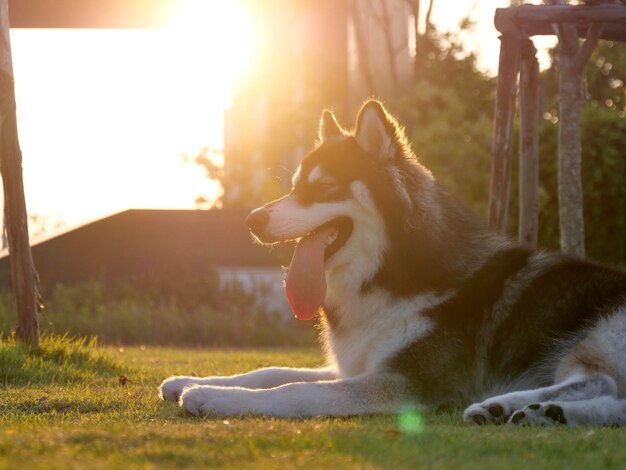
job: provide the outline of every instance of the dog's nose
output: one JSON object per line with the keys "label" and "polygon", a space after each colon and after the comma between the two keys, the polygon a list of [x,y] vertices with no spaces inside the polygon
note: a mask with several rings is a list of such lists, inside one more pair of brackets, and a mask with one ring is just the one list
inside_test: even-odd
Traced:
{"label": "dog's nose", "polygon": [[267,211],[261,208],[258,208],[251,212],[246,219],[246,222],[250,230],[255,234],[262,233],[269,221],[269,215]]}

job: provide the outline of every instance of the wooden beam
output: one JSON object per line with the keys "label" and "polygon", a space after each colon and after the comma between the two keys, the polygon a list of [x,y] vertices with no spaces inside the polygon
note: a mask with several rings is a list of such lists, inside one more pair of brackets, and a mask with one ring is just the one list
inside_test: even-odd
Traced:
{"label": "wooden beam", "polygon": [[592,6],[576,5],[523,5],[518,7],[498,8],[496,10],[494,21],[497,29],[500,30],[499,25],[503,22],[510,21],[522,26],[529,24],[544,24],[565,23],[582,24],[587,25],[592,22],[613,23],[621,24],[623,27],[626,23],[626,5],[616,4],[601,4]]}
{"label": "wooden beam", "polygon": [[519,111],[520,115],[519,194],[519,224],[518,239],[520,243],[536,248],[538,239],[538,189],[539,167],[538,157],[539,141],[539,64],[536,57],[536,49],[531,40],[527,39],[523,42],[520,66],[520,102]]}
{"label": "wooden beam", "polygon": [[166,25],[173,11],[178,7],[182,0],[9,0],[10,8],[10,23],[12,28],[156,28]]}
{"label": "wooden beam", "polygon": [[16,299],[17,313],[16,335],[21,340],[28,343],[37,343],[39,338],[37,308],[39,301],[36,286],[36,277],[29,242],[28,226],[22,175],[22,156],[18,140],[14,83],[9,31],[8,0],[0,0],[0,172],[3,180],[5,207],[5,220],[9,246],[12,284]]}
{"label": "wooden beam", "polygon": [[[620,24],[605,24],[603,31],[602,31],[599,39],[622,42],[626,42],[626,27]],[[546,35],[556,35],[551,25],[545,24],[530,24],[524,26],[524,33],[529,36]],[[574,26],[577,32],[579,38],[585,38],[590,24],[585,24],[583,25],[576,25]]]}
{"label": "wooden beam", "polygon": [[572,24],[576,29],[579,38],[585,38],[590,25],[595,22],[606,23],[601,33],[600,39],[626,42],[626,5],[612,4],[591,6],[541,5],[523,5],[519,7],[497,8],[494,19],[495,26],[501,33],[505,33],[509,23],[515,23],[527,36],[542,35],[555,35],[552,25],[559,22]]}
{"label": "wooden beam", "polygon": [[584,72],[584,68],[589,60],[598,43],[605,25],[604,23],[593,23],[590,27],[585,40],[576,58],[575,65],[577,71],[581,74]]}
{"label": "wooden beam", "polygon": [[520,44],[518,35],[514,33],[507,33],[500,36],[501,44],[500,49],[498,79],[496,93],[496,104],[494,126],[494,134],[492,150],[492,168],[489,207],[489,222],[491,227],[499,233],[505,234],[508,217],[508,208],[510,188],[511,168],[511,137],[515,107],[515,101],[517,89],[516,85],[519,68]]}

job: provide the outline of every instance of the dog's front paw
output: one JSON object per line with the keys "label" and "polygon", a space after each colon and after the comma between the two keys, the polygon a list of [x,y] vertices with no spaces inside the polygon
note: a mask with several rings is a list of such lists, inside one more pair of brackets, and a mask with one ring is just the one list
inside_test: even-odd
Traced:
{"label": "dog's front paw", "polygon": [[244,390],[212,386],[191,386],[184,389],[179,401],[180,406],[185,410],[190,413],[197,416],[208,415],[223,417],[241,415],[252,411],[250,400],[246,399]]}
{"label": "dog's front paw", "polygon": [[505,423],[513,411],[509,405],[505,402],[492,399],[481,403],[476,403],[467,408],[463,413],[463,418],[466,423],[473,424],[477,424],[481,425],[490,423],[495,424]]}
{"label": "dog's front paw", "polygon": [[192,414],[197,416],[201,415],[201,407],[210,400],[211,394],[209,390],[206,390],[210,387],[191,386],[184,390],[179,399],[179,404],[183,409]]}
{"label": "dog's front paw", "polygon": [[163,381],[159,387],[159,396],[164,400],[178,402],[184,388],[192,385],[199,379],[192,377],[178,376],[174,376]]}
{"label": "dog's front paw", "polygon": [[514,412],[509,420],[509,423],[518,425],[529,424],[547,425],[568,424],[562,407],[553,403],[547,402],[545,403],[534,403],[527,406],[521,410]]}

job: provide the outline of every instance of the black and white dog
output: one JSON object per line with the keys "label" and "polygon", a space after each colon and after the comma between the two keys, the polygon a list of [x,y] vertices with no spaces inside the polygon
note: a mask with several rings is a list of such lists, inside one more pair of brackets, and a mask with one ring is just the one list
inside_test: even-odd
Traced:
{"label": "black and white dog", "polygon": [[343,130],[329,111],[322,115],[319,145],[303,160],[294,177],[292,192],[253,211],[248,218],[249,229],[264,244],[298,240],[284,288],[295,315],[304,320],[320,315],[328,366],[320,369],[267,368],[232,377],[172,377],[163,382],[159,391],[165,400],[176,400],[192,414],[225,416],[247,414],[284,417],[337,416],[392,412],[410,404],[428,407],[463,406],[466,423],[626,424],[626,272],[557,254],[533,251],[490,232],[483,221],[440,186],[412,153],[401,128],[378,101],[369,101],[361,108],[353,134]]}

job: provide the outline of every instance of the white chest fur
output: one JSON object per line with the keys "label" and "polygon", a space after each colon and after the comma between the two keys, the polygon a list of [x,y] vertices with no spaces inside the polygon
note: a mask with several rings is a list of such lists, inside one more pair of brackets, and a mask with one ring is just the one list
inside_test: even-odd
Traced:
{"label": "white chest fur", "polygon": [[326,336],[326,344],[329,360],[335,364],[341,377],[350,377],[373,371],[396,352],[422,337],[433,329],[433,321],[423,314],[425,310],[445,301],[446,297],[438,296],[433,293],[425,293],[406,300],[394,300],[387,292],[375,291],[350,300],[346,299],[334,312],[338,320],[337,328],[329,329]]}

